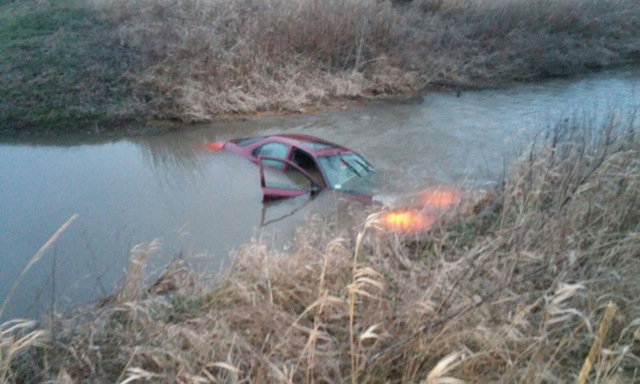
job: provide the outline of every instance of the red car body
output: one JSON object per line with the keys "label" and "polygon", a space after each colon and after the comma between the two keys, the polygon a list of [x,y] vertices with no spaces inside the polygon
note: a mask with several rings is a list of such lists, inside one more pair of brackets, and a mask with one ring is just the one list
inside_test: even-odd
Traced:
{"label": "red car body", "polygon": [[[380,186],[380,180],[372,166],[356,152],[350,149],[313,136],[297,134],[281,134],[268,136],[233,139],[225,142],[212,142],[205,145],[207,150],[217,151],[224,150],[241,156],[259,165],[263,200],[267,201],[298,196],[305,194],[314,194],[324,189],[334,190],[349,198],[366,204],[378,203],[389,209],[380,213],[376,220],[381,227],[400,232],[422,232],[430,229],[439,214],[449,210],[460,201],[460,191],[446,188],[427,189],[417,194],[401,195],[389,202],[381,195],[374,196]],[[266,175],[274,176],[282,175],[287,182],[285,185],[269,182]],[[291,185],[291,173],[298,173],[297,184]]]}
{"label": "red car body", "polygon": [[[324,189],[330,189],[338,191],[353,199],[366,203],[371,203],[373,194],[372,187],[376,184],[371,182],[375,175],[375,170],[366,160],[353,150],[316,137],[298,134],[282,134],[268,136],[233,139],[225,142],[208,143],[206,147],[210,150],[224,150],[241,156],[259,165],[261,184],[265,201],[298,196],[307,193],[313,194]],[[308,188],[294,188],[290,186],[274,185],[269,183],[265,178],[265,169],[274,169],[284,173],[295,172],[301,174],[309,183]]]}

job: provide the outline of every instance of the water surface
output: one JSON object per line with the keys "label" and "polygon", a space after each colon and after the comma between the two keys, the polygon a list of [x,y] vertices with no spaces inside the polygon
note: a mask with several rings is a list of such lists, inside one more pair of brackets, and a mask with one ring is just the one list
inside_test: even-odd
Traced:
{"label": "water surface", "polygon": [[[152,268],[158,268],[176,255],[194,257],[213,270],[223,265],[231,250],[257,237],[277,248],[286,247],[298,227],[313,213],[329,214],[341,210],[341,204],[326,194],[311,202],[304,198],[268,206],[262,205],[257,166],[229,154],[204,152],[200,148],[204,142],[242,136],[266,135],[283,132],[315,135],[359,151],[384,173],[389,183],[401,189],[425,185],[448,184],[484,185],[501,179],[505,166],[532,133],[561,119],[604,120],[614,111],[624,117],[640,106],[640,71],[620,71],[494,90],[457,93],[432,93],[409,103],[376,103],[343,111],[215,124],[142,137],[126,138],[104,143],[92,143],[81,137],[69,137],[67,145],[59,138],[55,144],[44,141],[0,144],[0,303],[31,258],[61,224],[76,213],[80,216],[19,284],[3,318],[38,315],[52,308],[66,309],[109,293],[123,273],[131,247],[159,238],[163,247],[153,258]],[[263,222],[272,222],[264,232],[260,227]]]}

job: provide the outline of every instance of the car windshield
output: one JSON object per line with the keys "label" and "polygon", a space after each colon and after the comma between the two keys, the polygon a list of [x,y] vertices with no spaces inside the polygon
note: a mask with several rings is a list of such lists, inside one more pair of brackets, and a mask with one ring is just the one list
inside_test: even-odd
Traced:
{"label": "car windshield", "polygon": [[341,153],[341,154],[319,157],[318,160],[331,187],[338,190],[354,191],[362,189],[360,181],[364,181],[370,178],[374,174],[374,169],[369,163],[356,153]]}

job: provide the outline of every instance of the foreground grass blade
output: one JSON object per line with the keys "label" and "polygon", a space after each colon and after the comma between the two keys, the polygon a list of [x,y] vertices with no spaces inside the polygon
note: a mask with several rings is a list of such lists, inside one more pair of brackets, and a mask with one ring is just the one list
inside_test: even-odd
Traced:
{"label": "foreground grass blade", "polygon": [[71,224],[78,216],[78,214],[74,214],[54,233],[36,253],[29,262],[24,268],[12,286],[3,303],[0,309],[0,316],[1,318],[5,309],[16,290],[18,285],[32,266],[39,262],[42,257],[51,246],[60,236]]}

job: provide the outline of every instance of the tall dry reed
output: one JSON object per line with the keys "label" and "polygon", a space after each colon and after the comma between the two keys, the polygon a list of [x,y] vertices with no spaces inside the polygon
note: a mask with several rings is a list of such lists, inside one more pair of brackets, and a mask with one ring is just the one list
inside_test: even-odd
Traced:
{"label": "tall dry reed", "polygon": [[[26,319],[15,319],[0,323],[0,383],[8,383],[21,382],[23,377],[27,377],[36,373],[32,370],[25,370],[19,361],[22,356],[27,355],[32,349],[43,346],[47,332],[41,329],[38,329],[35,321]],[[12,298],[19,284],[25,277],[30,269],[42,259],[48,250],[75,220],[78,216],[77,214],[70,217],[45,243],[28,262],[19,275],[0,306],[0,318],[1,318],[9,302]]]}

